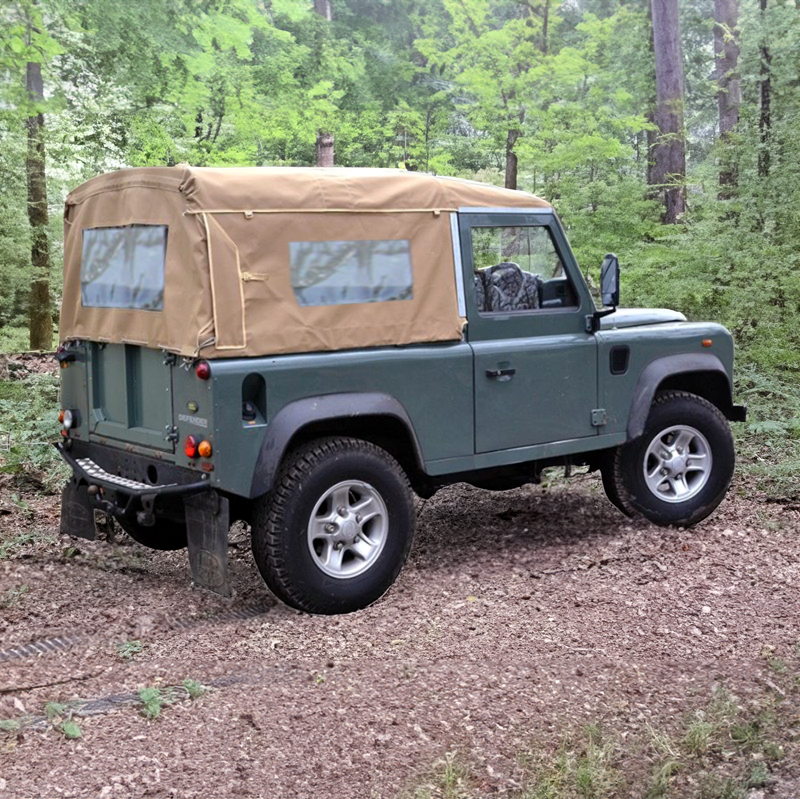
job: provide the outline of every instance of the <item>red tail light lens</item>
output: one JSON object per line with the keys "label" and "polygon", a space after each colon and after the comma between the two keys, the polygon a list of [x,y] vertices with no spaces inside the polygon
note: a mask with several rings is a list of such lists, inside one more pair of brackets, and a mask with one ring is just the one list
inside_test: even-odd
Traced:
{"label": "red tail light lens", "polygon": [[195,368],[195,372],[197,377],[202,380],[209,380],[211,373],[210,365],[205,361],[201,361],[196,364]]}
{"label": "red tail light lens", "polygon": [[198,448],[198,443],[197,439],[193,436],[188,436],[184,444],[184,452],[187,457],[192,458],[196,458],[198,454],[197,450]]}

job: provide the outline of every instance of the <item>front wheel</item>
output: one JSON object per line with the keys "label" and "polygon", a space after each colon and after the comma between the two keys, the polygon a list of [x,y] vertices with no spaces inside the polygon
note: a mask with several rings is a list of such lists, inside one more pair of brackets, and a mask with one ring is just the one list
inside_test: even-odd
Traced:
{"label": "front wheel", "polygon": [[349,438],[331,438],[311,442],[292,453],[284,463],[271,492],[257,502],[253,515],[252,540],[254,557],[264,580],[275,595],[292,607],[312,613],[326,614],[345,613],[363,608],[380,598],[396,579],[407,557],[413,537],[415,518],[411,489],[402,468],[387,452],[368,442]]}
{"label": "front wheel", "polygon": [[719,410],[704,398],[684,392],[672,391],[659,394],[653,403],[643,434],[618,449],[604,477],[614,488],[623,507],[638,512],[656,524],[688,527],[697,523],[712,513],[724,498],[732,479],[735,460],[734,443],[728,422]]}

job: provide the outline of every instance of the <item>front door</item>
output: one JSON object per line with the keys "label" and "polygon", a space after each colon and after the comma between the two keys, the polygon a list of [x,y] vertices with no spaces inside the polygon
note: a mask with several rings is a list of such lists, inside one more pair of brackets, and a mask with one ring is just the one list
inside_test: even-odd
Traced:
{"label": "front door", "polygon": [[594,336],[586,331],[586,316],[595,309],[561,228],[552,212],[530,213],[459,213],[468,318],[468,338],[474,352],[475,422],[476,454],[582,438],[598,434],[591,414],[597,407],[597,344]]}

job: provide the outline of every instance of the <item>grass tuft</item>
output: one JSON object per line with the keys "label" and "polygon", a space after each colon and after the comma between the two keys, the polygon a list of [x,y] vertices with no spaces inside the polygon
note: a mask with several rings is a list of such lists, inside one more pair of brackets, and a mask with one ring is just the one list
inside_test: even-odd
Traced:
{"label": "grass tuft", "polygon": [[154,687],[142,689],[138,692],[139,698],[142,704],[142,708],[141,713],[149,720],[154,720],[160,717],[161,713],[162,707],[169,704],[169,700],[160,689]]}
{"label": "grass tuft", "polygon": [[134,659],[136,655],[140,654],[145,649],[145,645],[140,640],[128,640],[130,641],[121,642],[116,645],[116,652],[119,657],[126,660]]}

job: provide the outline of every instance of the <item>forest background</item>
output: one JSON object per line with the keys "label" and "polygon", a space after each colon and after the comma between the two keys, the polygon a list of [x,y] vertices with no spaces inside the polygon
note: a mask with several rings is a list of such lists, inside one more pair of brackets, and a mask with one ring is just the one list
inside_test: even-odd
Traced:
{"label": "forest background", "polygon": [[52,348],[60,298],[62,250],[61,209],[67,191],[98,173],[129,166],[189,164],[205,166],[327,164],[402,168],[465,177],[535,192],[557,207],[582,268],[593,280],[605,252],[615,251],[623,267],[622,304],[671,307],[694,319],[716,320],[731,329],[737,344],[737,397],[751,408],[748,425],[738,426],[740,458],[770,494],[797,497],[800,454],[800,11],[796,0],[477,0],[31,0],[0,1],[0,352]]}

